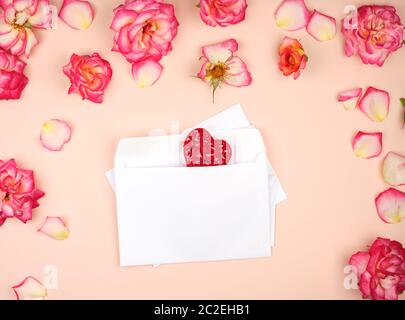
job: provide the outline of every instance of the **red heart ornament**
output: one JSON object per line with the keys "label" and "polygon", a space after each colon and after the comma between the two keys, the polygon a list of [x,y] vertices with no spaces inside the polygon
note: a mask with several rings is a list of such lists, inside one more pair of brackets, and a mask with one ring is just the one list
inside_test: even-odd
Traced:
{"label": "red heart ornament", "polygon": [[185,160],[188,167],[214,166],[227,165],[232,157],[232,150],[229,144],[224,140],[215,140],[206,129],[198,128],[191,131],[185,140],[183,146]]}

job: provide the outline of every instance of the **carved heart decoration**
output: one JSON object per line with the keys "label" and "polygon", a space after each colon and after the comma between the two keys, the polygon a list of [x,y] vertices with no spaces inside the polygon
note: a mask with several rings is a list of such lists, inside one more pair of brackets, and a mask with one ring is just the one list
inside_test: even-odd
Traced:
{"label": "carved heart decoration", "polygon": [[232,150],[229,144],[224,140],[215,140],[206,129],[198,128],[191,131],[184,142],[183,148],[185,160],[188,167],[215,166],[224,165],[228,164],[232,156]]}

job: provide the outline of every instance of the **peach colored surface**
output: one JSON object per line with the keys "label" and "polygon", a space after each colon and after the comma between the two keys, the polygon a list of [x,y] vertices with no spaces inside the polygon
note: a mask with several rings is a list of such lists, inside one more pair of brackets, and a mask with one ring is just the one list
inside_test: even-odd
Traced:
{"label": "peach colored surface", "polygon": [[[382,156],[372,160],[355,159],[351,149],[351,137],[359,130],[384,132],[384,154],[389,151],[405,152],[405,130],[400,130],[402,111],[398,101],[405,93],[405,48],[389,58],[383,68],[363,65],[358,58],[346,58],[343,53],[343,41],[340,33],[332,42],[318,43],[304,31],[289,34],[301,40],[309,56],[309,64],[300,79],[284,78],[277,69],[277,47],[285,33],[275,27],[273,13],[279,1],[250,0],[245,23],[223,29],[205,26],[198,16],[197,0],[173,0],[180,25],[173,51],[162,60],[165,70],[159,82],[151,88],[142,90],[136,87],[130,73],[130,65],[119,54],[111,52],[113,32],[109,30],[113,10],[121,1],[93,1],[97,12],[96,19],[90,30],[80,32],[70,29],[61,22],[58,30],[40,32],[41,43],[33,52],[27,67],[30,82],[20,101],[0,102],[1,130],[0,159],[16,158],[20,166],[35,170],[38,186],[47,193],[32,221],[25,225],[16,220],[8,220],[0,230],[0,299],[15,299],[10,287],[29,275],[44,279],[43,268],[49,264],[58,268],[59,289],[48,292],[51,299],[97,298],[128,299],[188,298],[265,299],[281,298],[304,299],[355,299],[360,297],[359,292],[343,288],[344,268],[351,254],[371,243],[376,236],[390,237],[405,244],[405,224],[387,225],[378,218],[374,205],[374,196],[387,188],[380,175]],[[113,165],[113,157],[117,141],[123,137],[149,134],[152,129],[160,128],[170,131],[171,121],[179,121],[183,130],[238,102],[243,105],[249,118],[263,133],[271,160],[289,196],[277,209],[276,245],[272,258],[229,262],[165,265],[158,268],[148,267],[120,268],[118,262],[118,243],[114,195],[103,173]],[[240,89],[225,87],[217,91],[216,104],[211,104],[211,90],[193,75],[200,69],[198,60],[201,45],[224,40],[234,36],[240,43],[239,55],[248,63],[254,79],[251,87]],[[114,75],[102,106],[80,100],[78,95],[67,95],[68,79],[62,74],[62,66],[67,63],[72,53],[85,54],[96,50],[112,64]],[[390,115],[383,124],[372,123],[360,111],[346,112],[336,101],[337,92],[353,87],[371,85],[388,90],[392,98]],[[42,122],[51,118],[60,118],[69,122],[74,130],[72,140],[61,153],[50,153],[42,148],[38,139]],[[71,238],[61,243],[35,232],[47,215],[63,215],[71,230]],[[308,5],[341,19],[346,4],[358,5],[375,1],[355,0],[323,1],[307,0]],[[381,1],[377,2],[395,5],[405,23],[405,1]]]}

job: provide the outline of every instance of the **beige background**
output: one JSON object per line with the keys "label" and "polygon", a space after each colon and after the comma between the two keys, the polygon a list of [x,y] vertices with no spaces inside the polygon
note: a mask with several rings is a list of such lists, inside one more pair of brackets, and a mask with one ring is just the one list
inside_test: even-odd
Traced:
{"label": "beige background", "polygon": [[[15,298],[10,287],[30,274],[44,280],[43,268],[50,264],[58,268],[59,289],[48,292],[51,299],[118,298],[211,298],[270,299],[277,298],[308,299],[355,299],[361,297],[357,292],[343,288],[344,268],[350,255],[364,248],[378,236],[389,237],[405,243],[405,225],[386,225],[378,218],[374,205],[374,196],[386,188],[380,176],[381,159],[363,160],[355,158],[351,149],[351,137],[359,130],[384,132],[384,154],[390,150],[405,153],[404,130],[400,130],[402,111],[397,99],[405,95],[405,48],[391,56],[383,68],[363,65],[358,58],[345,58],[343,51],[343,40],[340,34],[330,43],[318,43],[302,30],[289,35],[301,39],[309,57],[309,64],[298,81],[283,77],[277,67],[277,47],[285,33],[275,27],[273,13],[279,1],[250,0],[246,22],[223,29],[207,27],[199,18],[196,0],[173,0],[180,25],[173,51],[163,61],[165,69],[161,79],[154,87],[144,90],[138,89],[131,77],[129,64],[119,54],[111,52],[113,32],[109,30],[113,10],[121,1],[93,1],[97,12],[96,19],[90,30],[77,32],[60,23],[58,30],[40,32],[41,43],[34,51],[26,69],[30,80],[21,101],[0,102],[0,159],[16,158],[20,166],[36,170],[37,185],[47,193],[31,222],[25,225],[17,221],[8,221],[0,230],[0,299]],[[118,264],[117,228],[113,194],[103,173],[112,166],[116,143],[122,137],[148,134],[154,128],[170,129],[171,121],[179,121],[183,130],[238,102],[242,104],[251,121],[262,131],[268,148],[268,154],[290,198],[277,208],[276,247],[272,258],[246,261],[168,265],[157,268],[147,267],[120,268]],[[199,70],[200,46],[235,37],[240,43],[239,54],[249,66],[254,80],[250,87],[241,89],[225,87],[217,91],[216,104],[212,105],[209,87],[192,76]],[[76,95],[66,95],[69,84],[61,69],[72,53],[85,54],[97,51],[110,61],[115,72],[102,106],[81,99]],[[392,102],[389,118],[383,124],[375,124],[359,111],[347,112],[335,101],[338,91],[369,84],[391,92]],[[42,148],[38,139],[41,124],[51,118],[61,118],[72,124],[74,131],[72,140],[61,153],[49,153]],[[58,242],[37,233],[36,229],[47,215],[60,215],[65,217],[71,230],[71,237],[63,242]],[[337,1],[307,0],[309,6],[341,19],[345,5],[369,3],[374,1],[341,0]],[[405,1],[380,1],[380,3],[395,4],[405,23]]]}

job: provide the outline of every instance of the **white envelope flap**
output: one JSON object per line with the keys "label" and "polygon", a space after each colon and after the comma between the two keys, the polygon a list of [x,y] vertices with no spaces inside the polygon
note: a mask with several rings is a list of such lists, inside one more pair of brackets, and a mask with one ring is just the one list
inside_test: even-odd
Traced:
{"label": "white envelope flap", "polygon": [[[140,167],[162,167],[185,166],[185,160],[183,154],[183,143],[190,131],[189,129],[183,133],[178,135],[152,136],[145,137],[125,138],[119,142],[115,158],[115,168]],[[217,139],[225,139],[230,145],[233,153],[230,164],[237,163],[245,163],[255,161],[258,155],[265,153],[265,147],[259,130],[253,127],[248,128],[221,130],[214,130],[209,132]]]}
{"label": "white envelope flap", "polygon": [[179,135],[166,135],[164,136],[154,136],[127,138],[121,139],[118,145],[115,158],[115,168],[126,167],[160,167],[179,166],[180,162],[179,143]]}

